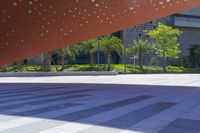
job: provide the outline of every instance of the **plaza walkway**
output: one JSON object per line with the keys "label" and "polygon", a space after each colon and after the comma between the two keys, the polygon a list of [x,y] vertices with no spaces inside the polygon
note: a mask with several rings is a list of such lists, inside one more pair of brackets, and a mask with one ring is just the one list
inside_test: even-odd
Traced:
{"label": "plaza walkway", "polygon": [[0,133],[200,133],[200,75],[187,75],[172,74],[168,75],[135,75],[103,76],[75,76],[41,77],[0,77]]}

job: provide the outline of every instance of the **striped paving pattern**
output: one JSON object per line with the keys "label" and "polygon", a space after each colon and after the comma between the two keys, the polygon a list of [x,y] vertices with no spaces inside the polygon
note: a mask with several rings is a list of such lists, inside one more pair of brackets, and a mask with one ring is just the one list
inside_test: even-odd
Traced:
{"label": "striped paving pattern", "polygon": [[200,89],[196,87],[159,86],[131,85],[103,84],[36,84],[16,84],[0,84],[0,133],[178,133],[200,133]]}

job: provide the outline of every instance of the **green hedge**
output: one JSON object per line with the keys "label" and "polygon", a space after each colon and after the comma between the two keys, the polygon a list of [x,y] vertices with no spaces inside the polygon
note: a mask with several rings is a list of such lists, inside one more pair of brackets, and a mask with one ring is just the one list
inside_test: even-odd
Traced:
{"label": "green hedge", "polygon": [[28,72],[40,72],[44,70],[43,66],[26,66],[25,68],[24,66],[24,70]]}
{"label": "green hedge", "polygon": [[182,73],[186,71],[186,69],[185,68],[181,66],[182,67],[172,66],[168,66],[167,68],[167,72],[172,73]]}
{"label": "green hedge", "polygon": [[200,68],[186,68],[185,72],[188,73],[200,73]]}
{"label": "green hedge", "polygon": [[[145,66],[144,67],[143,71],[141,71],[139,66],[127,65],[126,64],[127,69],[126,69],[127,74],[138,74],[143,73],[147,74],[156,73],[164,73],[163,69],[161,67],[157,67]],[[98,71],[98,65],[66,65],[64,71]],[[167,69],[167,73],[200,73],[200,68],[185,68],[181,66],[182,67],[172,66],[168,66]],[[22,70],[25,72],[43,72],[44,69],[43,66],[24,66]],[[112,69],[112,71],[116,71],[121,74],[125,73],[124,72],[124,65],[122,64],[113,64],[115,65],[111,65]],[[20,72],[18,68],[12,67],[2,67],[1,69],[0,67],[0,72]],[[56,66],[52,66],[52,71],[55,72],[56,72],[56,67],[59,68],[61,67],[58,65]],[[104,71],[104,66],[102,63],[100,66],[100,70],[103,71]]]}

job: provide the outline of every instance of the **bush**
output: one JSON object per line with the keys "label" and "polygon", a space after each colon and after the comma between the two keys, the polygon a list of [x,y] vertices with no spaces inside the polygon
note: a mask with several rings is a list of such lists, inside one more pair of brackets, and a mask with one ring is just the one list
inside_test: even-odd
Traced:
{"label": "bush", "polygon": [[200,73],[200,68],[186,68],[185,72],[188,73]]}
{"label": "bush", "polygon": [[25,68],[24,66],[24,70],[28,72],[40,72],[44,70],[43,66],[26,66]]}
{"label": "bush", "polygon": [[[127,70],[127,74],[134,74],[147,73],[145,74],[154,73],[162,73],[163,72],[162,68],[150,67],[144,67],[143,71],[141,70],[139,66],[127,65],[126,66]],[[124,72],[124,65],[120,64],[118,65],[114,65],[114,70],[121,74],[125,73]]]}
{"label": "bush", "polygon": [[149,73],[147,74],[154,73],[163,73],[163,69],[162,68],[152,67],[144,67],[144,73]]}
{"label": "bush", "polygon": [[[138,66],[128,65],[126,65],[126,69],[127,67],[126,72],[128,74],[132,74],[132,73],[136,74],[141,73],[141,71]],[[113,66],[113,70],[119,73],[119,74],[123,74],[124,72],[124,65],[122,64],[116,64],[114,65]]]}
{"label": "bush", "polygon": [[185,72],[186,69],[184,67],[180,66],[181,67],[175,66],[168,66],[167,68],[167,72],[172,73],[181,73]]}
{"label": "bush", "polygon": [[158,59],[156,58],[152,58],[150,64],[152,66],[157,66],[159,63]]}
{"label": "bush", "polygon": [[[126,66],[126,70],[127,74],[138,74],[142,73],[146,74],[164,73],[163,69],[161,67],[157,67],[145,66],[144,67],[143,71],[141,71],[139,66],[135,66],[128,64]],[[64,72],[71,71],[98,71],[98,65],[89,65],[91,64],[81,65],[76,64],[74,65],[66,65],[65,68]],[[182,67],[174,66],[168,66],[167,68],[167,72],[170,73],[200,73],[200,68],[185,68],[181,66]],[[23,69],[24,72],[42,72],[44,71],[44,67],[42,66],[24,66]],[[20,72],[18,67],[14,69],[13,68],[15,67],[11,66],[3,66],[1,67],[0,68],[0,72]],[[124,72],[124,64],[116,64],[112,65],[112,70],[118,72],[119,74],[123,74]],[[52,72],[56,72],[56,67],[61,67],[58,65],[56,66],[52,65]],[[104,64],[100,64],[100,71],[104,71]]]}
{"label": "bush", "polygon": [[6,66],[0,66],[0,72],[7,72],[8,71]]}

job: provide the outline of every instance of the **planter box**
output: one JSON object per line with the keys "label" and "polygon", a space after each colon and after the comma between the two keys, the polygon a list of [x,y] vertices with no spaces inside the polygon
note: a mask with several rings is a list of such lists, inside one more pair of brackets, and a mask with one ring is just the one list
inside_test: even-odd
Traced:
{"label": "planter box", "polygon": [[17,73],[11,72],[0,73],[0,77],[17,77],[32,76],[100,76],[103,75],[101,76],[105,75],[103,76],[108,75],[106,76],[113,75],[118,75],[118,72],[112,72],[114,71],[110,72],[105,71],[99,72],[92,72],[89,71],[85,72],[25,72],[19,73],[21,72]]}

